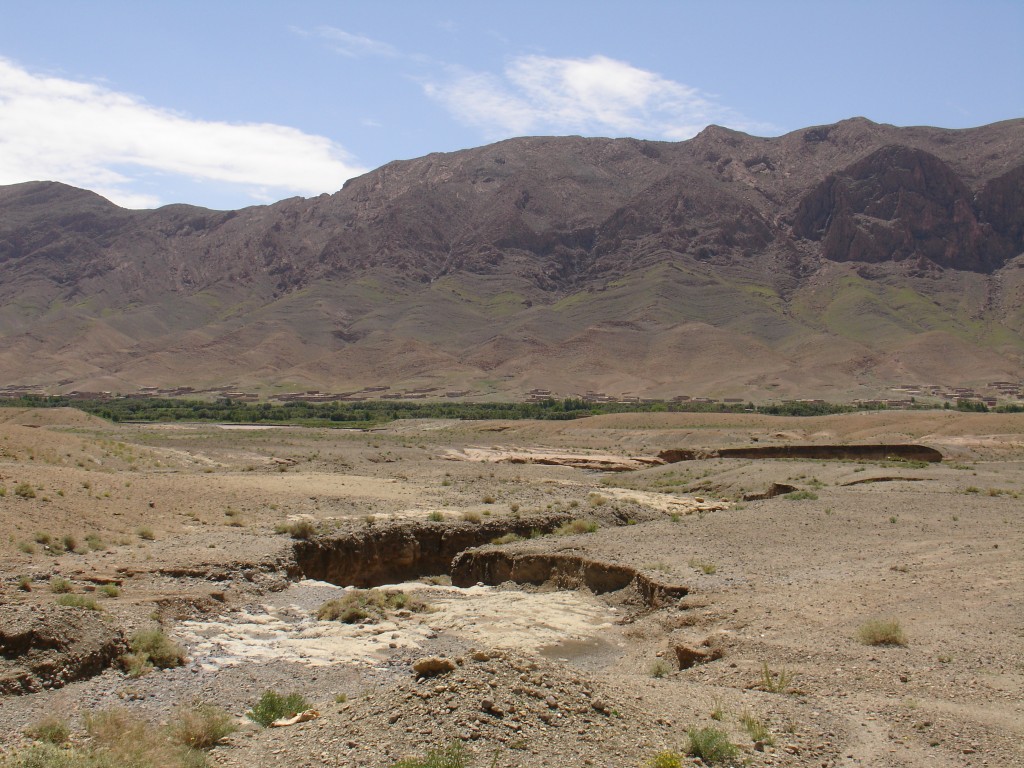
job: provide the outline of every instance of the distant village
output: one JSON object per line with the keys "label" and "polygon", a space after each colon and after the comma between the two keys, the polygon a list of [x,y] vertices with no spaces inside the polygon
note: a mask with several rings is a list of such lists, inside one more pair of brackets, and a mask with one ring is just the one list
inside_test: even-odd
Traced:
{"label": "distant village", "polygon": [[[1024,402],[1024,382],[992,381],[982,387],[972,388],[903,383],[891,389],[900,396],[886,399],[855,399],[850,404],[864,408],[906,409],[931,404],[966,402],[982,404],[988,408]],[[467,389],[448,390],[438,387],[420,387],[400,390],[381,384],[347,392],[326,393],[316,390],[279,393],[265,397],[267,401],[317,403],[389,400],[460,400],[485,397],[484,392]],[[613,394],[590,390],[583,393],[559,392],[542,388],[535,388],[521,394],[517,400],[534,403],[555,400],[574,399],[590,403],[647,404],[665,403],[672,404],[723,404],[735,406],[748,402],[747,398],[714,398],[681,394],[668,398],[645,398],[628,393]],[[115,393],[108,391],[71,391],[61,395],[72,400],[105,400],[119,397],[134,398],[220,398],[240,402],[258,402],[262,397],[257,393],[244,391],[234,385],[209,388],[177,387],[171,388],[143,387],[133,393]],[[18,399],[24,397],[44,397],[50,394],[43,385],[11,385],[0,387],[0,399]],[[789,399],[780,402],[824,404],[824,399]]]}

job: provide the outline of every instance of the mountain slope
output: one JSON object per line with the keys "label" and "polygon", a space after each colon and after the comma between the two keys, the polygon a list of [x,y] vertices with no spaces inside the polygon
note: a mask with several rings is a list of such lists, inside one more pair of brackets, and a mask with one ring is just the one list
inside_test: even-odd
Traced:
{"label": "mountain slope", "polygon": [[973,129],[895,128],[858,118],[765,140],[713,126],[687,142],[527,137],[470,150],[387,164],[331,194],[226,212],[176,205],[150,211],[125,211],[90,192],[44,181],[0,187],[0,368],[4,384],[129,391],[144,386],[236,384],[245,388],[346,390],[374,384],[426,384],[513,396],[537,385],[558,391],[763,397],[776,395],[835,396],[876,393],[899,380],[961,385],[1024,376],[1024,119]]}

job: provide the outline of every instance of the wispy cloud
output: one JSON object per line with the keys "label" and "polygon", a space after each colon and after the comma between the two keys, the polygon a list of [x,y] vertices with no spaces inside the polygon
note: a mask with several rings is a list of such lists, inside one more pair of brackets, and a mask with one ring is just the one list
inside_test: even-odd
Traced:
{"label": "wispy cloud", "polygon": [[[334,50],[343,55],[351,57],[373,56],[396,57],[401,55],[398,49],[390,44],[330,26],[322,26],[315,29],[314,34],[331,42]],[[296,30],[303,34],[300,30]]]}
{"label": "wispy cloud", "polygon": [[153,172],[175,175],[192,180],[233,185],[253,200],[336,191],[347,179],[364,171],[341,147],[324,137],[308,134],[291,127],[265,123],[236,124],[197,119],[147,104],[138,98],[95,84],[33,74],[9,61],[0,58],[0,184],[42,179],[56,180],[91,189],[127,207],[148,207],[165,202],[141,190],[139,178]]}
{"label": "wispy cloud", "polygon": [[456,72],[443,82],[431,81],[423,85],[427,94],[441,103],[460,121],[480,128],[488,139],[538,133],[630,136],[677,140],[689,138],[713,122],[748,131],[771,130],[771,126],[756,124],[697,89],[600,54],[586,59],[558,58],[532,55],[512,59],[501,76],[488,73]]}

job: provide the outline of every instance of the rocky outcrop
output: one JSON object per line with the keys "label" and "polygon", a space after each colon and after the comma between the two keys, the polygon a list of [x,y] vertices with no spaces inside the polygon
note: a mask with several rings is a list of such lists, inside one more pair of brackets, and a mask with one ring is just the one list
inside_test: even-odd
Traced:
{"label": "rocky outcrop", "polygon": [[56,606],[0,605],[0,695],[21,694],[61,687],[67,683],[92,677],[110,666],[127,648],[123,635],[94,611],[78,608]]}
{"label": "rocky outcrop", "polygon": [[918,259],[946,268],[986,272],[994,271],[1024,247],[1021,235],[1020,199],[1022,195],[1019,168],[988,184],[978,200],[960,177],[943,161],[926,151],[898,145],[884,147],[821,182],[799,203],[793,226],[795,236],[821,242],[822,256],[833,261],[879,262]]}
{"label": "rocky outcrop", "polygon": [[688,594],[688,587],[662,582],[632,567],[587,558],[577,554],[512,552],[501,549],[485,548],[461,553],[452,564],[451,576],[454,585],[465,587],[478,583],[496,585],[508,582],[537,585],[551,584],[564,589],[576,589],[585,588],[597,594],[620,591],[629,588],[634,589],[644,604],[651,607],[659,607]]}
{"label": "rocky outcrop", "polygon": [[503,519],[478,523],[422,522],[367,527],[341,535],[327,536],[296,542],[293,548],[294,565],[292,575],[325,581],[342,586],[369,587],[415,579],[425,576],[447,574],[451,571],[453,559],[464,550],[482,545],[508,533],[528,538],[533,530],[549,533],[572,516],[565,514]]}
{"label": "rocky outcrop", "polygon": [[734,448],[700,451],[681,449],[667,449],[657,455],[668,464],[704,458],[779,459],[843,460],[852,461],[920,461],[932,463],[941,462],[943,457],[940,451],[927,446],[912,444],[880,444],[876,445],[787,445]]}

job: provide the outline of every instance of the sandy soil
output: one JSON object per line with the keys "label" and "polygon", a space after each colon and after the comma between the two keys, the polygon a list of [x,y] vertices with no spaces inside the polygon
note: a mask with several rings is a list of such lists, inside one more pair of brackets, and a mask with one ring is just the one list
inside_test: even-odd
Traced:
{"label": "sandy soil", "polygon": [[[47,611],[56,598],[47,585],[56,574],[70,579],[76,593],[95,597],[109,623],[127,634],[158,623],[189,652],[186,666],[133,679],[114,668],[60,688],[0,699],[0,751],[28,744],[23,729],[53,711],[65,715],[80,734],[81,713],[118,704],[158,723],[179,703],[204,699],[242,717],[265,689],[303,692],[322,717],[290,728],[264,730],[249,724],[210,753],[211,764],[226,766],[384,766],[455,738],[465,742],[479,766],[642,766],[661,749],[686,749],[688,727],[723,727],[752,766],[1024,766],[1024,501],[1024,415],[879,413],[800,419],[694,414],[621,415],[558,423],[409,421],[368,433],[311,429],[231,430],[210,426],[111,425],[73,411],[0,411],[0,611],[24,604]],[[601,562],[624,564],[690,589],[687,597],[654,608],[630,589],[599,595],[547,585],[446,586],[442,577],[396,586],[429,603],[430,611],[391,613],[375,624],[317,621],[316,609],[347,586],[304,580],[291,560],[292,540],[274,528],[299,520],[313,521],[324,535],[439,517],[451,525],[561,511],[600,524],[596,533],[542,536],[500,545],[510,553],[572,553]],[[883,442],[921,442],[944,451],[944,463],[706,460],[608,473],[574,466],[507,462],[509,456],[627,461],[669,448]],[[904,646],[866,646],[857,634],[872,619],[896,619],[908,638]],[[418,683],[410,667],[422,655],[459,660],[455,672]],[[718,660],[678,670],[675,648],[705,643],[723,650]],[[773,483],[792,484],[801,495],[743,502]],[[755,746],[743,718],[763,721],[772,737]],[[121,584],[118,598],[94,591],[107,580]]]}

